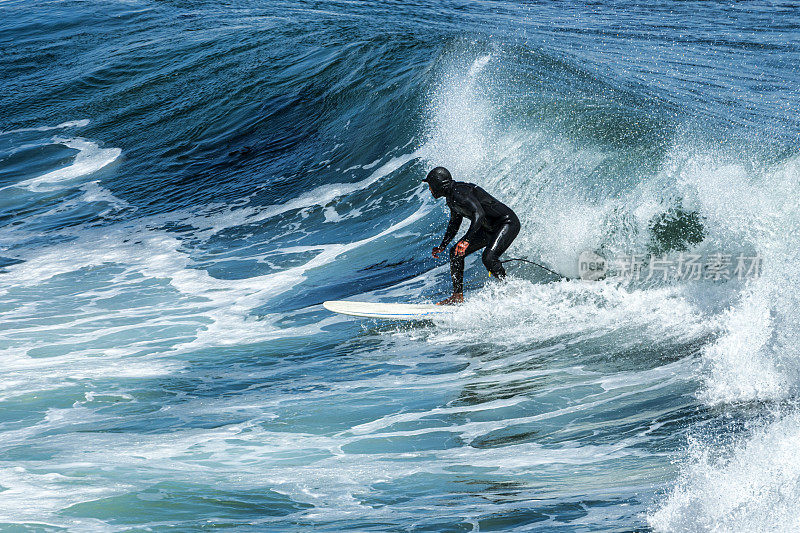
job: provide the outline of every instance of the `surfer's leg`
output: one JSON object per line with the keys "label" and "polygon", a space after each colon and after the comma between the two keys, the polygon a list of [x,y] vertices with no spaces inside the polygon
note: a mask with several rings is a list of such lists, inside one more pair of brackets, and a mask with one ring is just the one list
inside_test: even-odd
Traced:
{"label": "surfer's leg", "polygon": [[514,217],[500,227],[496,233],[491,238],[482,255],[483,264],[491,274],[499,279],[503,279],[506,273],[499,257],[506,251],[518,234],[520,230],[520,222]]}
{"label": "surfer's leg", "polygon": [[465,257],[487,245],[489,235],[485,231],[480,230],[470,243],[464,255],[465,256],[455,256],[455,245],[450,249],[450,264],[451,276],[453,284],[453,294],[463,294],[463,278]]}

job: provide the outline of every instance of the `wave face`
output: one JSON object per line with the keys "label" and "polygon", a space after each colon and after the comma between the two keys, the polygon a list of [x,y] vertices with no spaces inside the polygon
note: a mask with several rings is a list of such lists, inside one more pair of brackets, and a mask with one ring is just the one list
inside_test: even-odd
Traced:
{"label": "wave face", "polygon": [[[798,439],[800,260],[800,126],[798,82],[800,12],[796,3],[596,2],[591,4],[272,2],[98,2],[40,4],[13,0],[0,3],[0,361],[0,525],[38,531],[196,530],[214,525],[242,530],[631,531],[795,531],[800,527]],[[763,259],[761,276],[725,281],[558,281],[533,267],[515,264],[502,285],[487,279],[479,260],[468,260],[467,304],[431,323],[403,327],[331,316],[319,303],[330,298],[428,302],[447,294],[448,268],[429,256],[445,227],[445,208],[431,199],[419,179],[435,164],[487,189],[518,212],[524,228],[507,256],[535,258],[574,278],[580,254],[740,253]]]}

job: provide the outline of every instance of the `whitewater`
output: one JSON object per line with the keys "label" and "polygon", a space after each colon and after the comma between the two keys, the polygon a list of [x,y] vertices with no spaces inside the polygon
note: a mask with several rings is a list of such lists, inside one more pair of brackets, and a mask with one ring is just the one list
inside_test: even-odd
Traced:
{"label": "whitewater", "polygon": [[[250,1],[233,3],[128,1],[68,3],[0,1],[0,518],[2,531],[529,531],[796,531],[800,529],[800,317],[800,4],[793,2],[419,2],[407,3]],[[561,280],[527,263],[512,263],[503,283],[489,278],[477,256],[466,260],[466,303],[422,324],[362,321],[326,312],[324,300],[431,302],[449,295],[449,265],[429,255],[443,234],[448,213],[419,180],[438,165],[494,194],[518,213],[523,228],[506,257],[528,257],[570,277]],[[586,251],[606,256],[722,253],[760,258],[759,275],[721,279],[580,279],[579,256]]]}

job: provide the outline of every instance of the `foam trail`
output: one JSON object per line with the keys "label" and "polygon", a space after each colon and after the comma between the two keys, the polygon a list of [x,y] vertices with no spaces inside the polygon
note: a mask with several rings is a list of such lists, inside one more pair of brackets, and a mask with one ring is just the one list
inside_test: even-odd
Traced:
{"label": "foam trail", "polygon": [[[156,279],[166,279],[181,294],[207,302],[203,316],[211,323],[205,323],[194,339],[181,344],[183,350],[212,345],[217,346],[253,342],[274,336],[274,332],[264,322],[257,328],[253,327],[250,313],[253,309],[279,296],[306,279],[306,272],[330,263],[344,253],[389,235],[419,220],[431,210],[430,205],[424,203],[419,209],[404,219],[373,235],[351,243],[289,248],[285,251],[319,251],[315,257],[303,264],[276,273],[239,280],[223,280],[212,277],[207,271],[191,268],[191,259],[180,251],[181,241],[170,235],[147,230],[131,232],[122,226],[114,230],[106,228],[101,236],[90,235],[64,246],[56,246],[48,252],[26,257],[24,263],[10,267],[3,278],[10,283],[0,290],[0,297],[12,287],[33,287],[55,277],[89,267],[97,267],[108,264],[121,265],[129,272],[134,272]],[[129,244],[136,240],[141,244]]]}
{"label": "foam trail", "polygon": [[[214,317],[214,323],[195,340],[182,348],[187,349],[205,345],[229,345],[245,343],[254,334],[247,325],[242,326],[242,321],[247,320],[250,310],[271,300],[306,280],[306,272],[330,263],[343,254],[349,251],[391,234],[419,220],[430,211],[430,206],[424,205],[403,220],[372,236],[346,244],[330,244],[319,247],[302,247],[288,248],[283,251],[291,252],[320,251],[313,259],[301,265],[273,274],[249,278],[239,281],[226,281],[213,279],[205,272],[192,269],[183,269],[173,274],[170,283],[183,293],[202,294],[216,302],[216,307],[227,311]],[[218,292],[223,286],[229,290],[222,293]],[[259,337],[264,333],[255,333]]]}
{"label": "foam trail", "polygon": [[120,148],[112,148],[102,149],[95,143],[82,139],[65,139],[55,138],[54,141],[65,146],[79,151],[71,165],[24,181],[1,188],[0,190],[5,190],[11,188],[23,188],[35,192],[41,192],[57,190],[63,187],[65,183],[90,174],[94,173],[113,162],[120,156],[122,152]]}
{"label": "foam trail", "polygon": [[407,163],[424,155],[425,151],[421,149],[413,152],[394,157],[376,169],[363,180],[352,183],[338,183],[322,185],[304,193],[299,196],[281,204],[262,207],[247,207],[229,211],[222,215],[215,215],[208,217],[207,223],[195,218],[192,222],[196,224],[201,223],[197,228],[211,230],[212,234],[226,228],[255,223],[292,211],[306,208],[317,205],[324,207],[337,198],[344,197],[357,191],[365,189],[394,172]]}
{"label": "foam trail", "polygon": [[80,119],[82,120],[67,121],[54,126],[44,126],[40,127],[24,128],[0,132],[0,135],[5,135],[29,132],[42,132],[75,127],[85,127],[90,123],[90,119]]}
{"label": "foam trail", "polygon": [[617,348],[630,344],[635,347],[643,337],[661,341],[672,339],[682,342],[703,337],[715,330],[715,321],[701,313],[685,299],[681,287],[671,287],[649,290],[629,290],[604,282],[586,283],[581,281],[561,282],[544,285],[522,280],[509,279],[503,284],[489,284],[475,295],[469,297],[465,306],[456,313],[434,319],[440,329],[432,342],[491,342],[500,345],[516,345],[534,340],[541,342],[562,337],[567,327],[574,338],[607,333],[617,335]]}

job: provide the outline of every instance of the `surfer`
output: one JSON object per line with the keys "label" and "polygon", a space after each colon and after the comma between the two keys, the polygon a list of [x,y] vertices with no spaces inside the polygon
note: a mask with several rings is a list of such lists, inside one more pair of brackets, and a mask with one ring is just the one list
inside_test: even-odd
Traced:
{"label": "surfer", "polygon": [[467,232],[450,251],[450,268],[453,285],[453,295],[438,304],[449,305],[463,302],[463,277],[465,256],[485,247],[482,256],[483,264],[492,275],[502,280],[506,274],[499,257],[506,251],[519,232],[520,224],[518,217],[511,209],[474,184],[454,181],[449,171],[443,167],[436,167],[429,172],[423,181],[427,183],[434,198],[445,197],[450,211],[450,219],[441,244],[433,248],[432,256],[437,259],[458,232],[464,217],[470,218],[471,224]]}

